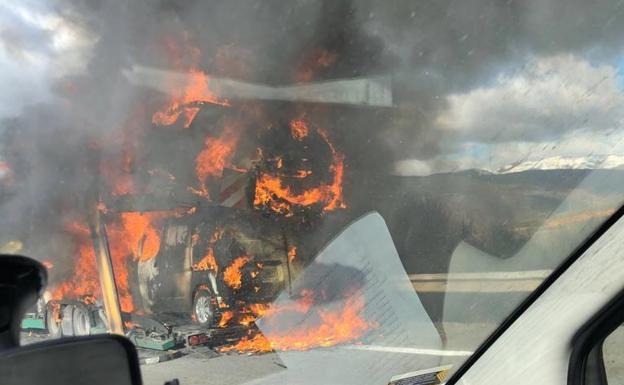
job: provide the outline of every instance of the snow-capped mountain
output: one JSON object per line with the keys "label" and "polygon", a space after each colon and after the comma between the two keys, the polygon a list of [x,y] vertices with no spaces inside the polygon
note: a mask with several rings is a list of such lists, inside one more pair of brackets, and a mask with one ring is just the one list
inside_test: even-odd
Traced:
{"label": "snow-capped mountain", "polygon": [[513,173],[531,170],[545,170],[568,169],[607,169],[624,168],[624,156],[612,155],[606,156],[570,157],[555,156],[538,160],[517,162],[504,167],[498,170],[497,173]]}

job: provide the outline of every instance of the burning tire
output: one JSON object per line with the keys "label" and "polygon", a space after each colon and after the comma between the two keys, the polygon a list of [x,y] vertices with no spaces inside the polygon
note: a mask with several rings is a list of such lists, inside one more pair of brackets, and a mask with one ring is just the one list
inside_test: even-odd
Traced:
{"label": "burning tire", "polygon": [[89,335],[91,330],[91,316],[89,311],[86,307],[77,305],[74,309],[72,317],[72,321],[74,333],[75,336],[82,336]]}
{"label": "burning tire", "polygon": [[193,300],[193,306],[192,310],[193,320],[197,323],[202,326],[212,326],[214,322],[215,316],[215,308],[212,293],[205,289],[200,289],[196,291]]}

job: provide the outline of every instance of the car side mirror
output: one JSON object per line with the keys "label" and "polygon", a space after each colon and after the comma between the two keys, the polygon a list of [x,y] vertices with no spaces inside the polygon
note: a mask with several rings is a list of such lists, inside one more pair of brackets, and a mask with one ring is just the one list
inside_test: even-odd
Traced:
{"label": "car side mirror", "polygon": [[0,352],[0,377],[4,385],[28,385],[32,384],[59,385],[75,384],[96,385],[141,385],[141,378],[137,353],[135,348],[130,341],[123,337],[115,335],[98,335],[94,336],[69,338],[33,344]]}

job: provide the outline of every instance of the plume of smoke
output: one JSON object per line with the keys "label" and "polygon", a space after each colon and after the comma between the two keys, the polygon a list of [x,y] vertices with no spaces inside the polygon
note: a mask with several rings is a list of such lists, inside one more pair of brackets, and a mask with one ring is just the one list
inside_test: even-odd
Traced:
{"label": "plume of smoke", "polygon": [[[122,134],[138,101],[149,106],[166,96],[147,93],[129,83],[122,72],[134,65],[167,68],[171,63],[162,45],[166,38],[189,41],[201,50],[197,66],[214,75],[273,85],[295,83],[301,67],[316,50],[335,56],[330,65],[319,67],[313,80],[386,74],[394,75],[396,108],[389,110],[330,114],[339,146],[345,149],[350,168],[371,172],[385,171],[395,160],[407,158],[429,159],[457,144],[434,127],[435,118],[446,106],[446,95],[474,87],[508,66],[515,58],[566,51],[591,51],[594,56],[612,57],[620,46],[624,24],[616,21],[621,2],[601,0],[599,5],[579,0],[496,1],[492,0],[360,1],[276,1],[231,0],[226,2],[146,0],[123,3],[59,0],[48,7],[74,33],[85,37],[79,57],[85,60],[84,68],[75,68],[75,61],[56,61],[55,74],[45,73],[45,81],[53,96],[43,104],[25,107],[20,116],[2,120],[2,155],[15,172],[14,193],[5,196],[1,206],[3,227],[12,229],[4,238],[37,239],[32,245],[49,245],[61,228],[61,211],[82,206],[98,172],[89,161],[93,143],[111,143]],[[39,36],[52,34],[48,28],[16,38],[7,31],[0,31],[0,38],[15,57],[24,57],[23,52],[48,52],[55,44]],[[58,250],[30,247],[35,256],[66,253],[59,244]],[[38,51],[33,41],[45,41],[46,46]],[[121,144],[108,151],[121,150]]]}

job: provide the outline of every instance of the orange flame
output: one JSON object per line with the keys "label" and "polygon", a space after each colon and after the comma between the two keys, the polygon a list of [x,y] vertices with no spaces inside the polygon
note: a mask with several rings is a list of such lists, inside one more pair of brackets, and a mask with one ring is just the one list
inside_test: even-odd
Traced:
{"label": "orange flame", "polygon": [[153,114],[152,119],[153,124],[166,126],[174,124],[183,115],[183,127],[188,128],[192,123],[200,109],[200,108],[194,104],[208,103],[226,106],[230,104],[225,100],[220,98],[210,90],[210,77],[200,70],[196,69],[190,69],[187,75],[188,77],[186,83],[182,89],[175,88],[170,92],[171,96],[171,100],[167,106]]}
{"label": "orange flame", "polygon": [[332,163],[329,170],[333,173],[333,181],[329,184],[322,184],[314,188],[306,190],[301,193],[294,193],[288,186],[284,186],[282,178],[264,173],[260,174],[256,182],[256,186],[254,200],[254,206],[266,206],[275,212],[289,216],[293,215],[292,205],[307,206],[319,203],[323,204],[323,211],[330,211],[347,207],[343,200],[343,192],[342,188],[344,168],[344,156],[336,150],[330,141],[327,132],[319,128],[317,131],[327,144],[332,154]]}
{"label": "orange flame", "polygon": [[268,304],[251,304],[249,307],[249,311],[251,311],[256,317],[260,317],[264,315],[270,309],[270,305]]}
{"label": "orange flame", "polygon": [[305,314],[310,310],[315,303],[314,296],[315,298],[315,293],[309,289],[305,289],[300,292],[300,297],[295,301],[285,303],[278,306],[274,306],[267,304],[253,304],[249,306],[250,311],[258,318],[266,316],[275,318],[288,312],[295,312]]}
{"label": "orange flame", "polygon": [[376,327],[376,323],[364,320],[361,315],[364,307],[364,298],[359,292],[345,300],[344,306],[334,310],[310,308],[309,298],[302,299],[303,303],[297,309],[297,305],[282,309],[276,308],[266,312],[263,320],[269,325],[279,325],[280,317],[291,311],[296,311],[303,314],[307,313],[306,318],[312,320],[311,324],[303,323],[294,328],[267,331],[265,334],[257,333],[244,338],[234,345],[221,348],[222,351],[256,352],[298,350],[308,350],[313,348],[328,347],[357,340],[362,337],[370,330]]}
{"label": "orange flame", "polygon": [[208,245],[206,253],[204,257],[197,263],[192,266],[192,269],[196,271],[201,271],[210,270],[215,273],[218,271],[218,267],[214,253],[214,248],[216,244],[223,234],[223,229],[217,229],[212,235]]}
{"label": "orange flame", "polygon": [[239,324],[241,325],[248,326],[252,324],[257,318],[257,316],[253,314],[249,313],[245,313],[241,315],[238,321]]}
{"label": "orange flame", "polygon": [[100,295],[100,290],[99,279],[93,247],[90,229],[86,226],[78,222],[70,222],[65,225],[65,230],[69,235],[73,241],[75,248],[74,252],[76,256],[75,258],[74,269],[71,279],[65,281],[56,287],[52,295],[53,299],[60,300],[66,298],[79,298],[90,295]]}
{"label": "orange flame", "polygon": [[294,139],[301,141],[306,137],[307,137],[309,132],[309,129],[306,123],[303,119],[295,119],[297,120],[292,120],[290,123],[291,133]]}
{"label": "orange flame", "polygon": [[209,177],[219,177],[223,174],[223,169],[230,164],[232,158],[240,137],[240,131],[236,123],[229,121],[224,126],[223,131],[219,137],[207,136],[205,139],[203,148],[197,156],[195,160],[195,170],[197,178],[200,184],[200,190],[192,190],[201,196],[208,197],[206,185],[206,179]]}
{"label": "orange flame", "polygon": [[328,145],[332,154],[333,161],[329,171],[332,171],[334,175],[333,182],[329,187],[331,199],[325,207],[325,211],[331,211],[337,209],[343,209],[347,207],[343,200],[343,192],[342,187],[344,168],[344,156],[335,149],[329,138],[328,134],[325,130],[318,128],[318,132]]}
{"label": "orange flame", "polygon": [[110,252],[121,309],[124,313],[134,311],[134,304],[130,289],[130,275],[127,267],[131,261],[147,261],[155,257],[160,249],[161,237],[158,230],[161,220],[173,214],[169,212],[125,212],[120,214],[107,228]]}
{"label": "orange flame", "polygon": [[297,250],[296,246],[291,246],[289,249],[287,254],[288,262],[292,263],[295,259],[296,258]]}
{"label": "orange flame", "polygon": [[241,268],[248,262],[252,260],[252,258],[247,256],[240,256],[242,257],[235,258],[229,266],[225,268],[223,278],[225,283],[230,287],[234,289],[239,289],[242,283],[242,279]]}
{"label": "orange flame", "polygon": [[[170,214],[166,212],[152,212],[148,213],[128,212],[119,215],[107,228],[110,252],[121,309],[124,313],[134,311],[134,306],[130,289],[128,265],[129,261],[144,261],[154,258],[160,249],[160,235],[156,229],[160,220]],[[99,278],[90,230],[87,226],[75,222],[67,225],[66,230],[72,237],[77,248],[73,274],[71,278],[61,283],[54,292],[53,298],[59,300],[65,298],[78,299],[84,302],[92,302],[101,295],[100,291]]]}
{"label": "orange flame", "polygon": [[100,172],[111,185],[111,193],[116,196],[129,194],[135,191],[135,186],[133,176],[133,165],[134,161],[133,156],[129,151],[124,149],[119,159],[115,159],[109,162],[100,162]]}
{"label": "orange flame", "polygon": [[226,311],[222,313],[221,318],[218,325],[219,328],[223,328],[227,326],[229,322],[233,317],[233,315],[234,315],[232,311]]}
{"label": "orange flame", "polygon": [[305,59],[300,67],[299,71],[296,74],[296,81],[301,82],[308,82],[314,79],[315,76],[321,71],[330,67],[335,64],[337,57],[336,53],[320,49],[315,49]]}
{"label": "orange flame", "polygon": [[[227,101],[218,97],[210,88],[210,77],[197,68],[201,53],[199,49],[188,42],[188,36],[185,36],[185,46],[180,47],[175,43],[173,39],[166,39],[165,43],[167,50],[172,58],[174,68],[178,71],[183,72],[187,72],[187,78],[184,86],[180,88],[176,82],[175,76],[172,75],[171,83],[170,100],[166,106],[152,115],[152,122],[157,125],[169,126],[177,122],[181,115],[183,116],[183,127],[188,128],[191,124],[200,110],[197,104],[207,103],[223,105],[229,105]],[[182,58],[185,54],[189,57],[190,63],[185,67],[182,63]]]}
{"label": "orange flame", "polygon": [[114,228],[114,230],[120,230],[120,233],[111,232],[118,239],[112,239],[111,243],[121,242],[126,244],[135,260],[143,262],[154,258],[157,254],[160,248],[161,238],[156,226],[156,222],[170,214],[163,212],[148,212],[144,213],[136,212],[125,212],[120,214],[121,223],[116,225],[121,225],[121,228]]}

